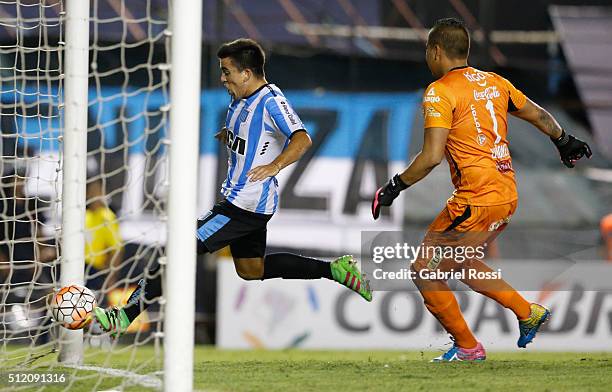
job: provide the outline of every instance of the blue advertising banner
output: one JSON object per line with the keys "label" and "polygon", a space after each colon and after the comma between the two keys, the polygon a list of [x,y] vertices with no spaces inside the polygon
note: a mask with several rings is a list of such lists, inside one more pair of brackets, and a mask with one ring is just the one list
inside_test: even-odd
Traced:
{"label": "blue advertising banner", "polygon": [[[420,115],[420,93],[346,93],[315,91],[285,91],[286,96],[304,123],[313,140],[313,146],[300,161],[283,170],[279,175],[279,212],[270,224],[272,228],[284,225],[283,230],[297,230],[291,240],[275,236],[272,229],[269,242],[284,246],[308,247],[313,246],[342,250],[359,249],[359,232],[373,226],[369,211],[371,194],[394,173],[403,169],[408,158],[414,115]],[[123,183],[112,186],[123,190],[121,210],[135,210],[143,202],[146,184],[144,178],[155,174],[147,171],[147,161],[164,157],[171,106],[167,91],[162,88],[104,87],[91,89],[89,96],[89,150],[108,154],[104,160],[129,159],[121,163],[129,174],[124,176]],[[12,134],[16,144],[28,148],[30,156],[38,153],[59,154],[61,119],[57,92],[30,88],[2,94],[3,135]],[[202,91],[202,111],[200,141],[200,184],[199,207],[205,213],[219,197],[219,187],[225,176],[227,161],[225,147],[221,147],[214,136],[223,123],[230,98],[224,89]],[[387,210],[376,227],[392,230],[401,227],[403,208],[395,205],[393,210]],[[153,165],[161,171],[164,165]],[[121,150],[120,157],[112,154]]]}

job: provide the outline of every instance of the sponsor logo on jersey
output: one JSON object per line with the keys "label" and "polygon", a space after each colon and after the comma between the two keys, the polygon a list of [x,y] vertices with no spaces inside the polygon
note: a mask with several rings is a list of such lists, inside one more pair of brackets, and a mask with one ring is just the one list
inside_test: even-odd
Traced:
{"label": "sponsor logo on jersey", "polygon": [[292,125],[297,125],[297,121],[295,120],[295,116],[293,112],[290,110],[288,104],[285,102],[287,101],[280,101],[281,105],[284,111]]}
{"label": "sponsor logo on jersey", "polygon": [[474,124],[478,133],[480,134],[482,132],[480,124],[478,118],[475,106],[473,103],[470,107],[472,116],[473,118]]}
{"label": "sponsor logo on jersey", "polygon": [[509,158],[501,161],[496,161],[496,166],[497,170],[501,173],[505,173],[512,170],[512,163],[510,159]]}
{"label": "sponsor logo on jersey", "polygon": [[441,114],[432,107],[427,107],[427,109],[425,111],[425,117],[433,117],[437,118],[441,117]]}
{"label": "sponsor logo on jersey", "polygon": [[509,157],[510,155],[509,150],[506,144],[498,144],[491,148],[491,155],[493,159],[504,159]]}
{"label": "sponsor logo on jersey", "polygon": [[500,97],[500,92],[498,91],[496,86],[491,86],[481,91],[473,90],[474,99],[477,101],[480,100],[492,100],[492,99]]}
{"label": "sponsor logo on jersey", "polygon": [[511,219],[512,215],[509,215],[509,216],[498,221],[491,223],[488,230],[490,232],[498,230],[500,227],[509,223]]}
{"label": "sponsor logo on jersey", "polygon": [[423,102],[428,102],[435,103],[440,102],[440,97],[435,95],[435,91],[433,87],[429,90],[429,91],[424,98]]}
{"label": "sponsor logo on jersey", "polygon": [[429,260],[427,264],[427,268],[431,271],[432,271],[436,270],[442,260],[442,249],[439,247],[435,247],[434,253],[433,257]]}
{"label": "sponsor logo on jersey", "polygon": [[245,153],[246,144],[246,140],[240,137],[235,135],[232,131],[228,129],[227,138],[227,145],[231,150],[240,155],[244,155]]}
{"label": "sponsor logo on jersey", "polygon": [[463,75],[468,81],[477,83],[478,85],[482,87],[486,86],[487,82],[486,80],[487,76],[487,75],[481,72],[472,73],[466,72]]}

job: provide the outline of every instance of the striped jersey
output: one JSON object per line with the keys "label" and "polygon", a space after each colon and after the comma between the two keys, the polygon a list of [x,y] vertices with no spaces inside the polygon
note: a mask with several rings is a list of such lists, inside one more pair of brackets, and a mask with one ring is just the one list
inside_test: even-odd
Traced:
{"label": "striped jersey", "polygon": [[274,214],[278,205],[277,180],[274,176],[255,182],[248,181],[247,172],[255,167],[269,164],[281,153],[288,143],[292,133],[306,128],[279,88],[272,84],[266,84],[246,98],[233,100],[228,109],[225,125],[228,131],[227,143],[228,159],[228,173],[221,190],[227,201],[236,206],[248,211],[265,214]]}

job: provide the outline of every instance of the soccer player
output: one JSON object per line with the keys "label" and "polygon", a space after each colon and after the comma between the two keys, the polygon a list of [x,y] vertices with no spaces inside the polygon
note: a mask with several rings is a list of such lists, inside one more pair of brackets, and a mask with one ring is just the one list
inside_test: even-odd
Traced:
{"label": "soccer player", "polygon": [[116,282],[116,277],[124,255],[123,244],[118,221],[114,212],[106,203],[102,179],[98,178],[87,183],[86,192],[87,201],[85,222],[86,244],[85,242],[86,285],[90,290],[106,292],[108,288],[113,288]]}
{"label": "soccer player", "polygon": [[[229,245],[237,274],[243,279],[250,280],[281,278],[288,279],[317,279],[324,278],[336,281],[361,295],[366,301],[371,301],[372,295],[368,282],[363,277],[351,256],[342,256],[331,263],[290,253],[265,254],[267,224],[277,209],[278,203],[278,183],[276,177],[281,170],[298,160],[311,145],[311,140],[302,122],[281,90],[276,86],[267,82],[264,71],[265,55],[260,45],[251,39],[239,39],[222,45],[217,54],[221,71],[221,81],[232,98],[228,109],[224,127],[216,137],[226,144],[229,157],[227,176],[221,189],[224,199],[198,219],[197,240],[199,253],[213,252]],[[158,273],[157,278],[141,283],[124,308],[96,309],[95,316],[104,329],[116,335],[124,331],[127,327],[161,292]]]}
{"label": "soccer player", "polygon": [[[424,119],[424,141],[422,149],[405,171],[396,175],[375,193],[372,204],[372,216],[377,220],[382,206],[390,206],[400,192],[420,181],[446,156],[455,190],[445,207],[430,226],[424,240],[425,245],[467,245],[475,247],[489,242],[505,228],[516,209],[518,199],[514,173],[507,140],[507,112],[529,122],[549,137],[559,151],[562,163],[571,168],[583,156],[591,157],[591,151],[587,144],[566,133],[550,114],[528,98],[503,77],[471,67],[467,62],[470,45],[469,33],[462,22],[451,18],[438,20],[429,33],[426,48],[426,62],[436,80],[425,89],[422,106]],[[418,259],[411,266],[417,277],[414,281],[424,299],[425,305],[454,339],[453,348],[433,361],[484,360],[486,355],[483,345],[477,341],[464,319],[457,302],[445,280],[430,279],[428,272],[438,270],[447,271],[453,268],[470,268],[489,273],[491,268],[478,259],[460,265],[455,260],[441,259],[439,254]],[[513,311],[518,319],[520,337],[517,344],[523,348],[532,341],[541,325],[550,317],[550,311],[541,305],[528,302],[502,279],[483,280],[475,279],[463,279],[466,285]]]}

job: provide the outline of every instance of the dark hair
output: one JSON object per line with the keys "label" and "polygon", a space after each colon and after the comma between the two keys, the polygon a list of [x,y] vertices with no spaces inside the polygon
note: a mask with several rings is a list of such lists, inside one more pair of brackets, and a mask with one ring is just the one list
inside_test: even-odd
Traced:
{"label": "dark hair", "polygon": [[7,184],[12,184],[16,179],[21,180],[25,180],[27,173],[26,168],[22,166],[16,165],[12,165],[2,173],[2,183]]}
{"label": "dark hair", "polygon": [[454,18],[444,18],[436,21],[429,34],[427,43],[428,47],[432,48],[436,45],[439,45],[446,53],[449,58],[456,59],[460,59],[467,58],[469,54],[470,44],[470,38],[469,33],[463,22]]}
{"label": "dark hair", "polygon": [[245,69],[249,69],[256,75],[260,77],[264,77],[265,54],[263,48],[255,40],[244,38],[225,43],[221,46],[217,52],[217,58],[222,59],[228,57],[232,59],[235,66],[241,71]]}

